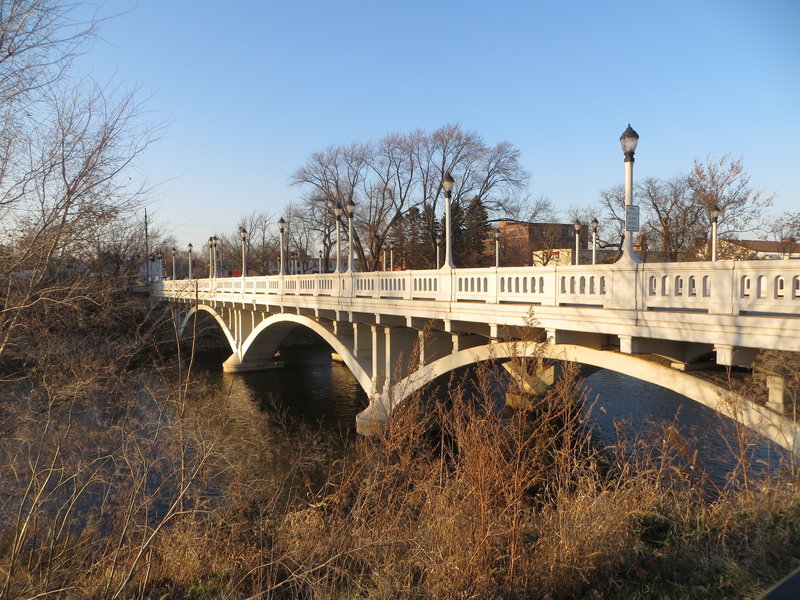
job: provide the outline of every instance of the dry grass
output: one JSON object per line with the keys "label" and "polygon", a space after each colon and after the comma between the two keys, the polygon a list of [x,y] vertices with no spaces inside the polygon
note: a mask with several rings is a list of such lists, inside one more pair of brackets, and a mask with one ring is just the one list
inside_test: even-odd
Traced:
{"label": "dry grass", "polygon": [[[246,427],[234,423],[226,397],[212,397],[200,382],[181,379],[178,387],[157,379],[116,382],[112,407],[98,408],[95,385],[91,398],[82,398],[76,385],[69,399],[45,385],[33,385],[28,403],[3,413],[7,428],[2,439],[0,581],[2,598],[269,598],[292,599],[367,598],[371,599],[753,597],[788,570],[800,546],[800,511],[795,480],[787,473],[741,478],[708,500],[708,484],[678,432],[668,427],[654,440],[625,441],[610,449],[595,449],[585,425],[582,391],[575,373],[568,369],[554,387],[510,418],[497,412],[490,397],[501,384],[488,364],[465,382],[453,381],[447,403],[436,403],[423,392],[403,403],[380,439],[358,439],[343,451],[322,435],[283,423],[280,414],[249,414]],[[518,365],[536,370],[535,359]],[[257,420],[278,419],[265,428]]]}

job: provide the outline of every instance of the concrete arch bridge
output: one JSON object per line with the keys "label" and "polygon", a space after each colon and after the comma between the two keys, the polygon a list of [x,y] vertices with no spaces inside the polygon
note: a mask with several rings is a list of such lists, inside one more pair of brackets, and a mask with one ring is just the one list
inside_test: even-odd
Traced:
{"label": "concrete arch bridge", "polygon": [[[321,336],[342,359],[370,398],[370,404],[357,418],[358,431],[369,434],[386,422],[395,407],[416,390],[455,368],[490,359],[505,360],[515,356],[539,356],[615,370],[668,388],[722,412],[790,450],[800,451],[800,437],[793,421],[785,416],[790,398],[782,378],[771,378],[767,406],[741,401],[709,381],[686,373],[712,365],[750,365],[762,348],[800,352],[800,265],[792,261],[722,261],[718,262],[463,269],[218,278],[154,282],[151,296],[181,305],[183,328],[198,310],[208,313],[219,323],[233,351],[222,367],[230,372],[269,368],[275,350],[294,327],[306,327]],[[666,364],[643,359],[640,354],[656,354],[669,359]],[[529,342],[503,341],[542,338],[551,342],[543,347]],[[533,387],[546,385],[551,374],[543,371]]]}

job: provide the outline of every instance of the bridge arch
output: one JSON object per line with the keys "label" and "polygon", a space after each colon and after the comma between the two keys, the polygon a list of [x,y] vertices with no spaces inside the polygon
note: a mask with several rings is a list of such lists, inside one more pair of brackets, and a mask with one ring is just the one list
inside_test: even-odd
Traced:
{"label": "bridge arch", "polygon": [[257,325],[242,343],[239,360],[244,364],[250,361],[259,361],[267,357],[271,357],[291,330],[299,326],[309,329],[321,337],[337,353],[356,379],[364,391],[369,395],[374,394],[374,383],[370,375],[348,346],[331,331],[312,318],[295,314],[280,313],[269,316]]}
{"label": "bridge arch", "polygon": [[498,342],[466,349],[441,358],[420,368],[395,384],[392,388],[382,412],[388,414],[409,396],[440,376],[461,367],[489,360],[505,360],[517,357],[537,357],[578,363],[611,370],[658,385],[694,400],[744,425],[789,451],[796,452],[800,449],[800,440],[795,426],[790,420],[712,383],[660,364],[630,355],[600,350],[569,344],[550,344],[542,345],[531,342]]}
{"label": "bridge arch", "polygon": [[236,339],[227,323],[221,314],[212,307],[205,304],[192,305],[180,322],[178,332],[179,339],[186,334],[186,329],[189,325],[195,314],[202,311],[211,315],[219,325],[229,344],[234,353],[237,349]]}

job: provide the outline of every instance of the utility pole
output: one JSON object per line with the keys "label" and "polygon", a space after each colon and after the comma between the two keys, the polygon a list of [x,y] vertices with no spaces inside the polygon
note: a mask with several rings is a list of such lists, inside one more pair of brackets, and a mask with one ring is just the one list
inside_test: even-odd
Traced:
{"label": "utility pole", "polygon": [[150,270],[149,246],[148,223],[148,218],[146,208],[144,210],[144,218],[145,240],[145,253],[144,253],[146,269],[147,276],[147,280],[149,283],[151,277]]}

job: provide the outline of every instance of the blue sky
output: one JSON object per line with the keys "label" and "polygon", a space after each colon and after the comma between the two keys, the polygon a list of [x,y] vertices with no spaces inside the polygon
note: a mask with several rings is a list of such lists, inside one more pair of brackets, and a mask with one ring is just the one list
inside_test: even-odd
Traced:
{"label": "blue sky", "polygon": [[623,156],[617,139],[629,122],[641,134],[634,177],[667,177],[689,170],[694,159],[727,153],[743,158],[753,186],[777,197],[773,211],[800,211],[800,2],[719,0],[686,2],[546,1],[301,1],[112,0],[101,6],[100,15],[117,15],[102,26],[101,38],[79,62],[78,67],[93,78],[139,88],[146,102],[146,118],[167,124],[163,138],[148,151],[140,166],[150,183],[159,183],[148,211],[179,244],[200,243],[213,233],[232,232],[239,218],[258,208],[278,216],[286,203],[298,199],[301,191],[288,185],[289,176],[312,153],[330,145],[378,139],[387,133],[436,128],[450,122],[480,133],[490,145],[507,139],[521,149],[523,166],[531,173],[530,195],[546,195],[560,210],[594,205],[600,189],[623,182]]}

